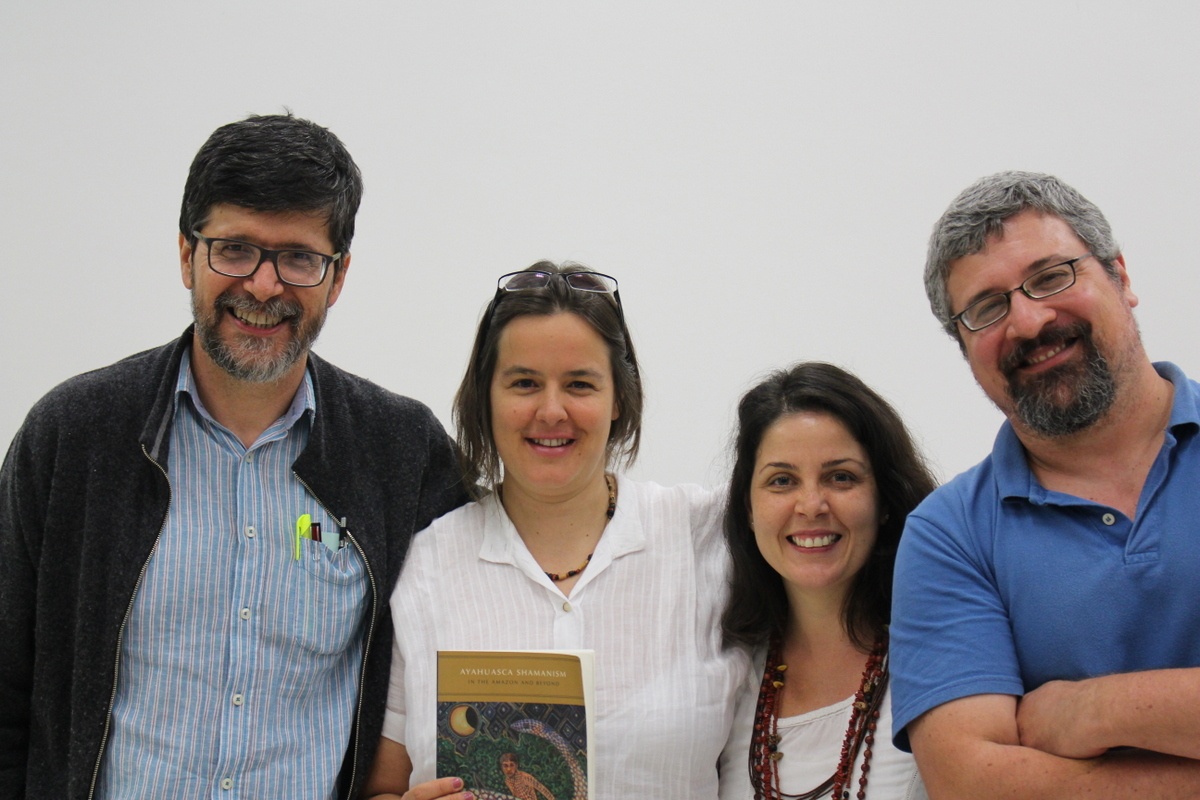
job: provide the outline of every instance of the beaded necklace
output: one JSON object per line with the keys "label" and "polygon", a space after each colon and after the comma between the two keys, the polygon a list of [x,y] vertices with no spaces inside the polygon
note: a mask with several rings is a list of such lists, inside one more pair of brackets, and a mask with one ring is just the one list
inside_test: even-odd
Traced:
{"label": "beaded necklace", "polygon": [[778,635],[772,637],[758,699],[749,753],[749,772],[755,800],[816,800],[830,793],[833,800],[848,800],[850,793],[849,785],[854,763],[865,741],[857,800],[865,800],[869,766],[881,704],[888,680],[887,649],[887,634],[881,634],[871,651],[852,705],[851,717],[842,746],[839,762],[833,775],[815,788],[801,794],[787,794],[779,786],[778,762],[784,755],[779,751],[778,712],[787,665],[780,663],[781,639]]}
{"label": "beaded necklace", "polygon": [[[578,575],[589,565],[594,553],[589,553],[582,565],[577,568],[571,569],[562,574],[545,571],[546,576],[553,582],[558,583]],[[608,493],[608,502],[605,514],[607,520],[611,520],[615,514],[616,496],[616,489],[613,477],[606,473],[605,480]],[[498,486],[498,493],[502,504],[503,502],[503,485]]]}

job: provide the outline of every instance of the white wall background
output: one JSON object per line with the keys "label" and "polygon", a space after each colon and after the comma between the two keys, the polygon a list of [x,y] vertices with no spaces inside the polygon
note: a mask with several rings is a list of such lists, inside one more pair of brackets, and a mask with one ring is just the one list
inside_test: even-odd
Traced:
{"label": "white wall background", "polygon": [[860,2],[317,2],[313,1],[6,3],[0,13],[0,365],[0,448],[10,440],[30,405],[58,381],[177,336],[191,316],[175,253],[179,202],[189,160],[214,127],[246,115],[290,110],[332,128],[355,154],[367,184],[347,287],[316,350],[342,366],[425,402],[448,424],[450,402],[465,363],[473,328],[498,276],[544,258],[578,260],[617,277],[649,387],[644,447],[634,475],[666,483],[722,481],[734,401],[765,371],[805,358],[848,366],[897,405],[945,478],[985,455],[1000,419],[927,309],[920,278],[929,227],[956,193],[979,176],[1009,167],[1054,172],[1104,208],[1125,250],[1148,350],[1199,377],[1195,220],[1200,216],[1200,3],[1060,0]]}

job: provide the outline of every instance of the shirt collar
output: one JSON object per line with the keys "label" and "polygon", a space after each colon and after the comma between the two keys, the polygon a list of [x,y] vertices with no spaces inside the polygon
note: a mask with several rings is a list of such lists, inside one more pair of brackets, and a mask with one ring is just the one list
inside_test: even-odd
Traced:
{"label": "shirt collar", "polygon": [[1177,437],[1182,436],[1189,428],[1193,431],[1200,427],[1200,395],[1195,384],[1192,383],[1178,366],[1170,362],[1157,362],[1153,365],[1160,376],[1170,381],[1174,387],[1174,398],[1168,428]]}
{"label": "shirt collar", "polygon": [[[992,457],[998,487],[1002,498],[1022,498],[1038,501],[1043,500],[1048,492],[1039,484],[1028,466],[1025,450],[1010,423],[1005,420],[995,439]],[[1167,430],[1172,444],[1175,440],[1194,433],[1200,426],[1200,393],[1179,367],[1170,362],[1155,362],[1153,366],[1160,376],[1170,381],[1175,386],[1171,412]]]}
{"label": "shirt collar", "polygon": [[[642,526],[635,486],[616,474],[618,501],[613,518],[605,528],[586,570],[578,585],[579,589],[595,575],[601,573],[613,560],[630,553],[642,550],[646,545],[646,533]],[[491,524],[485,524],[479,555],[482,560],[498,563],[512,564],[532,576],[545,575],[521,540],[519,534],[508,517],[496,491],[479,500],[480,512],[490,519]]]}
{"label": "shirt collar", "polygon": [[[191,365],[191,349],[187,347],[182,354],[175,392],[175,411],[178,412],[180,396],[185,396],[190,400],[195,410],[204,420],[215,425],[221,425],[211,415],[205,407],[199,395]],[[304,379],[295,394],[289,407],[279,420],[283,430],[290,430],[307,411],[311,419],[315,415],[316,407],[315,392],[310,371],[306,369],[304,373]]]}

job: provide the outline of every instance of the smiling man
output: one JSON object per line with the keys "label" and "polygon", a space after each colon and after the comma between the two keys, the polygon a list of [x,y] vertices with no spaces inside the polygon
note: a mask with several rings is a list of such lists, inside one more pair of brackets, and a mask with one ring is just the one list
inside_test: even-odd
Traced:
{"label": "smiling man", "polygon": [[895,736],[899,746],[911,746],[932,798],[1200,797],[1200,566],[1200,387],[1170,363],[1151,364],[1140,341],[1127,267],[1100,209],[1053,176],[1009,171],[982,179],[957,197],[934,228],[924,276],[933,313],[962,349],[977,382],[1007,418],[987,459],[934,492],[908,519],[896,567],[892,641]]}
{"label": "smiling man", "polygon": [[381,731],[392,633],[387,601],[413,533],[464,500],[451,442],[429,409],[325,363],[309,351],[345,285],[362,181],[350,154],[331,132],[306,120],[280,115],[252,117],[217,129],[195,157],[185,187],[179,238],[181,279],[191,294],[194,323],[178,341],[69,380],[37,403],[10,447],[0,480],[0,797],[120,798],[329,798],[355,795]]}

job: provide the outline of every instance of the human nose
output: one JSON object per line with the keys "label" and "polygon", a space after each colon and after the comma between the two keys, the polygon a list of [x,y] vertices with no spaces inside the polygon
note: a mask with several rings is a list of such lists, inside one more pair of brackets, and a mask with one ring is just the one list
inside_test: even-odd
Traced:
{"label": "human nose", "polygon": [[1044,299],[1033,300],[1018,289],[1009,295],[1009,310],[1005,320],[1007,338],[1012,340],[1034,339],[1043,329],[1050,322],[1056,317],[1056,310]]}
{"label": "human nose", "polygon": [[546,423],[557,423],[566,417],[566,412],[560,392],[553,387],[549,387],[542,394],[537,413],[539,421]]}
{"label": "human nose", "polygon": [[795,510],[797,514],[809,517],[816,517],[822,515],[828,509],[824,489],[817,484],[816,486],[802,487],[798,489],[795,505]]}
{"label": "human nose", "polygon": [[251,293],[260,301],[279,295],[283,292],[283,284],[279,277],[275,253],[263,253],[255,270],[244,279]]}

